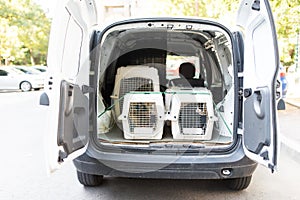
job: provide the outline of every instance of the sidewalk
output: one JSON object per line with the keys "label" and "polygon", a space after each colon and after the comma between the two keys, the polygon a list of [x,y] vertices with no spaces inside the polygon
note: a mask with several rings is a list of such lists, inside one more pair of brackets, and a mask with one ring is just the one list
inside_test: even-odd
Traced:
{"label": "sidewalk", "polygon": [[296,160],[300,161],[300,89],[299,91],[300,85],[300,73],[298,72],[287,73],[288,91],[285,99],[284,99],[287,108],[286,111],[278,111],[279,117],[280,133],[281,146],[282,150],[284,150]]}
{"label": "sidewalk", "polygon": [[300,98],[294,98],[290,97],[285,99],[284,100],[287,105],[291,105],[293,110],[294,109],[292,113],[288,113],[290,112],[288,110],[285,116],[285,113],[280,112],[279,115],[280,120],[290,119],[290,121],[285,123],[286,125],[286,123],[290,124],[290,127],[280,127],[281,129],[280,140],[281,138],[281,149],[288,152],[289,155],[296,160],[300,161],[300,132],[299,134],[300,126]]}

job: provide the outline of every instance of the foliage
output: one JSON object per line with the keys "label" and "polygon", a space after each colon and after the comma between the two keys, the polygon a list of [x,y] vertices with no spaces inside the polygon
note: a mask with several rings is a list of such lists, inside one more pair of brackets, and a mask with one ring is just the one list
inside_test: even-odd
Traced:
{"label": "foliage", "polygon": [[[50,28],[50,21],[45,15],[42,9],[35,3],[31,0],[0,0],[0,58],[1,64],[45,64],[47,51],[48,39]],[[156,6],[155,10],[158,15],[173,16],[194,16],[201,17],[216,18],[228,24],[234,25],[236,9],[238,9],[239,1],[225,0],[152,0]],[[300,13],[300,0],[270,0],[276,25],[278,37],[281,61],[287,66],[291,65],[295,62],[295,58],[297,41],[297,33],[299,37]]]}
{"label": "foliage", "polygon": [[46,60],[47,49],[48,41],[48,37],[50,29],[50,20],[46,16],[42,9],[38,5],[33,2],[29,0],[0,0],[0,24],[1,28],[0,33],[0,55],[1,63],[6,65],[9,64],[45,64]]}
{"label": "foliage", "polygon": [[229,21],[235,16],[235,11],[237,10],[239,3],[238,1],[226,0],[155,0],[157,1],[156,5],[158,5],[156,9],[158,15],[179,16],[191,16],[209,18],[214,18]]}
{"label": "foliage", "polygon": [[280,52],[281,57],[280,58],[283,63],[288,66],[294,63],[295,59],[296,48],[297,42],[297,34],[299,34],[300,26],[300,0],[271,0],[271,4],[273,11],[274,18],[276,23]]}
{"label": "foliage", "polygon": [[[240,1],[224,0],[159,0],[158,7],[156,8],[158,15],[185,16],[192,16],[214,18],[218,19],[226,23],[233,25],[236,17],[236,12],[238,8]],[[278,40],[279,44],[280,58],[281,62],[288,66],[294,63],[295,59],[294,59],[296,51],[297,39],[297,34],[299,34],[300,16],[300,0],[270,0],[270,2],[276,24]]]}

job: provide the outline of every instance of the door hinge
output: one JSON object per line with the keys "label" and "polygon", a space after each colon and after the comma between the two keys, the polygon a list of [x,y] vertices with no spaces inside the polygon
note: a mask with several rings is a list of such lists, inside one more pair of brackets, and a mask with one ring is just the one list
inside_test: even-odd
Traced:
{"label": "door hinge", "polygon": [[204,44],[206,50],[213,48],[211,49],[214,49],[214,44],[213,40],[209,40],[205,43]]}
{"label": "door hinge", "polygon": [[94,88],[91,87],[86,85],[82,85],[82,90],[83,94],[92,93],[94,92]]}
{"label": "door hinge", "polygon": [[49,106],[50,105],[49,101],[49,97],[48,96],[45,92],[41,94],[40,97],[40,103],[39,101],[40,105],[46,106]]}
{"label": "door hinge", "polygon": [[264,160],[269,160],[269,156],[268,151],[266,151],[260,154],[260,155],[263,159]]}
{"label": "door hinge", "polygon": [[258,11],[260,11],[260,0],[255,0],[252,5],[252,9]]}
{"label": "door hinge", "polygon": [[64,159],[67,158],[67,153],[63,151],[59,150],[58,155],[58,162],[60,163],[64,162]]}
{"label": "door hinge", "polygon": [[275,166],[271,164],[268,164],[268,168],[272,169],[271,170],[271,173],[274,173],[275,169]]}

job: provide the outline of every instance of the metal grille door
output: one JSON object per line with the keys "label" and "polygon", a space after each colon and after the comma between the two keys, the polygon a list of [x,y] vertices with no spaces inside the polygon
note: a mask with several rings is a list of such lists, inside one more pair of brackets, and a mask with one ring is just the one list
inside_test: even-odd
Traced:
{"label": "metal grille door", "polygon": [[130,132],[132,132],[133,133],[135,128],[152,128],[154,132],[155,128],[156,130],[157,122],[157,111],[156,104],[153,102],[132,102],[130,103],[129,112],[129,120]]}
{"label": "metal grille door", "polygon": [[[184,129],[185,128],[202,128],[204,131],[200,133],[203,134],[205,133],[207,113],[207,108],[206,103],[181,103],[181,106],[179,114],[179,122],[180,130],[182,134],[185,134]],[[197,132],[193,133],[196,134],[197,134]]]}

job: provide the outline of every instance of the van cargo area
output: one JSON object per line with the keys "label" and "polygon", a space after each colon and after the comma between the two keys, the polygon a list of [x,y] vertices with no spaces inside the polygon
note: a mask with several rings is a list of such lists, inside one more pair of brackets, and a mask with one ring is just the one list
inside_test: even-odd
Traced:
{"label": "van cargo area", "polygon": [[210,24],[171,22],[160,22],[146,23],[138,22],[113,26],[103,32],[100,49],[99,86],[97,98],[98,104],[97,137],[102,145],[122,145],[134,147],[140,146],[179,145],[192,145],[211,148],[212,147],[226,147],[231,145],[236,137],[234,137],[234,98],[235,94],[234,83],[234,70],[232,64],[232,43],[230,34],[224,27]]}

